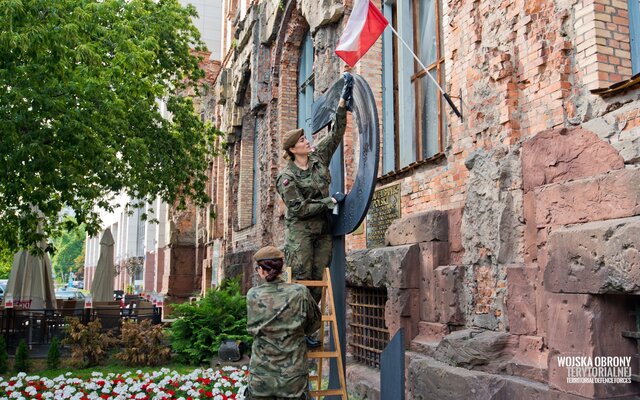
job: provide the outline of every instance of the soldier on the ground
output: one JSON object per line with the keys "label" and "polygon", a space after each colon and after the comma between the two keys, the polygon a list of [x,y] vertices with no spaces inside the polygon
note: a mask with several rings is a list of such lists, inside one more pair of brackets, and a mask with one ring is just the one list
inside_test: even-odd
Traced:
{"label": "soldier on the ground", "polygon": [[305,286],[293,283],[286,283],[281,276],[284,262],[284,254],[272,245],[259,250],[254,257],[257,264],[255,268],[264,283],[249,290],[247,294],[247,329],[254,337],[247,394],[247,399],[263,400],[308,399],[308,374],[305,336],[317,331],[321,324],[321,314],[318,306]]}
{"label": "soldier on the ground", "polygon": [[[353,78],[349,72],[344,73],[345,84],[337,110],[328,135],[319,141],[314,151],[301,128],[289,131],[283,137],[283,149],[288,162],[277,178],[276,187],[286,206],[285,225],[285,245],[284,249],[287,266],[292,268],[295,279],[302,280],[322,280],[322,269],[330,265],[332,253],[332,239],[330,233],[329,214],[336,204],[344,200],[344,194],[340,193],[329,196],[329,187],[331,180],[329,164],[333,154],[342,140],[346,126],[346,113],[353,89]],[[321,288],[311,288],[312,296],[318,302],[321,296]]]}

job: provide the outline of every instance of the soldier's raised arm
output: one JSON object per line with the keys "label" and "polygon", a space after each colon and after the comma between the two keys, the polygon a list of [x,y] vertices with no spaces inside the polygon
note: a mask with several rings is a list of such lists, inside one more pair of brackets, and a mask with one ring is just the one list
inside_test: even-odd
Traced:
{"label": "soldier's raised arm", "polygon": [[317,143],[316,154],[321,158],[324,163],[328,165],[333,154],[342,140],[346,129],[346,113],[350,106],[352,99],[352,93],[354,81],[352,75],[347,71],[344,75],[344,79],[345,83],[339,103],[331,125],[329,134]]}

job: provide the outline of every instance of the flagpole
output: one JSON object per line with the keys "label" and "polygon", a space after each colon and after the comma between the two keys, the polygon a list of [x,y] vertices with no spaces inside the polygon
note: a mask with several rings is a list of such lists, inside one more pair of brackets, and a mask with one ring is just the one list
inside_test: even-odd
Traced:
{"label": "flagpole", "polygon": [[427,68],[413,51],[410,47],[403,39],[393,27],[389,22],[388,26],[396,36],[413,56],[418,63],[437,87],[444,97],[447,102],[453,110],[456,115],[462,120],[462,115],[454,104],[449,96],[442,88],[437,81],[429,72]]}

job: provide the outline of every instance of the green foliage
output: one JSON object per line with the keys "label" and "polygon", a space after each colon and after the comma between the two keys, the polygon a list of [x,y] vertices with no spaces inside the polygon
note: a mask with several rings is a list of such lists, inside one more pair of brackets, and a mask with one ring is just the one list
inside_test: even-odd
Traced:
{"label": "green foliage", "polygon": [[60,364],[60,349],[59,347],[60,343],[58,338],[54,337],[51,342],[47,356],[47,369],[57,369]]}
{"label": "green foliage", "polygon": [[8,356],[6,342],[4,336],[0,336],[0,375],[5,374],[8,372]]}
{"label": "green foliage", "polygon": [[[140,205],[159,196],[168,203],[184,207],[190,197],[198,205],[208,203],[205,187],[207,158],[215,148],[216,131],[195,114],[193,102],[186,93],[199,94],[198,83],[204,75],[194,50],[204,50],[198,31],[192,23],[196,8],[181,6],[178,0],[19,0],[0,2],[2,25],[0,32],[0,180],[0,243],[8,249],[30,248],[37,253],[36,242],[83,223],[90,234],[97,234],[100,228],[100,217],[96,207],[112,212],[116,206],[110,202],[119,193],[126,193]],[[62,209],[72,209],[75,220],[60,221],[59,216]],[[157,99],[163,99],[171,119],[165,118]],[[38,232],[38,210],[44,214],[42,233]]]}
{"label": "green foliage", "polygon": [[66,336],[62,343],[71,347],[71,358],[70,362],[72,366],[83,368],[90,367],[98,365],[108,357],[108,350],[118,344],[118,340],[114,338],[110,331],[101,334],[102,325],[99,319],[90,322],[86,325],[82,324],[78,318],[68,318],[68,323],[65,329]]}
{"label": "green foliage", "polygon": [[15,356],[14,361],[14,372],[29,372],[31,368],[31,361],[27,344],[25,339],[21,339],[18,345]]}
{"label": "green foliage", "polygon": [[175,306],[174,316],[179,318],[171,325],[170,334],[173,349],[182,361],[192,363],[201,363],[208,360],[217,354],[222,339],[231,339],[240,340],[250,343],[252,339],[246,329],[247,316],[246,299],[241,293],[239,280],[226,280],[219,288],[208,291],[203,298],[192,304],[187,303]]}
{"label": "green foliage", "polygon": [[52,240],[56,251],[51,260],[53,269],[56,273],[56,276],[63,280],[67,278],[69,273],[72,272],[78,277],[83,271],[84,265],[76,262],[77,258],[84,254],[84,245],[86,233],[83,224],[69,231],[63,232]]}
{"label": "green foliage", "polygon": [[115,356],[124,361],[127,366],[154,366],[167,364],[171,357],[171,348],[164,344],[164,334],[161,325],[152,325],[149,320],[145,320],[138,322],[131,320],[123,322],[122,326],[121,341],[124,348],[122,352]]}
{"label": "green foliage", "polygon": [[9,249],[3,246],[0,250],[0,279],[7,279],[9,276],[11,270],[14,252]]}

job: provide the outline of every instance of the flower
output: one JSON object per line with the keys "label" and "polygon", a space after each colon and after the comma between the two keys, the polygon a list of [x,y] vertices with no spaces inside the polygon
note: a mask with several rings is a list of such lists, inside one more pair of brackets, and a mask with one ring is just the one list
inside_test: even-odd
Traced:
{"label": "flower", "polygon": [[143,374],[141,370],[120,374],[93,372],[90,378],[85,380],[73,377],[70,372],[52,379],[38,376],[31,376],[21,373],[7,380],[0,377],[0,398],[15,399],[44,399],[97,400],[136,399],[140,400],[161,399],[180,399],[184,400],[204,398],[244,400],[243,391],[247,384],[248,373],[246,367],[240,369],[226,367],[221,370],[205,369],[196,369],[188,374],[180,374],[167,368]]}

